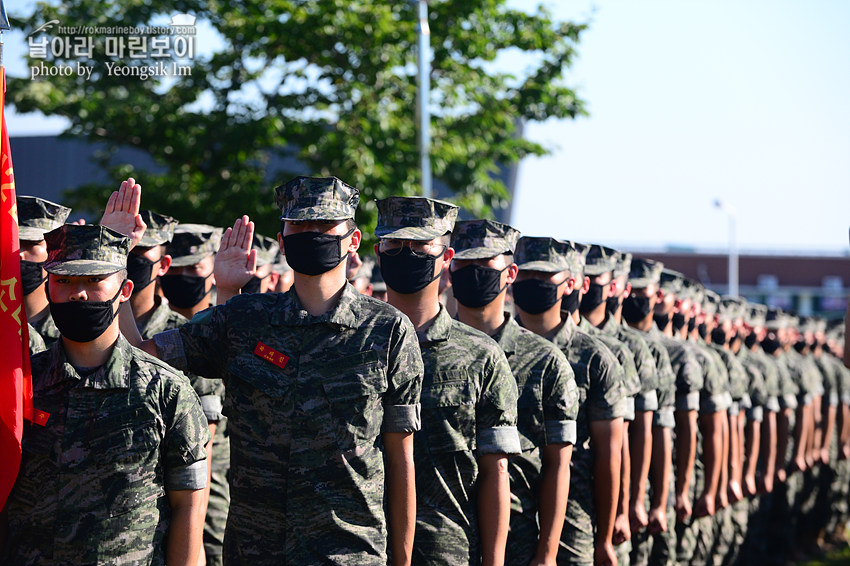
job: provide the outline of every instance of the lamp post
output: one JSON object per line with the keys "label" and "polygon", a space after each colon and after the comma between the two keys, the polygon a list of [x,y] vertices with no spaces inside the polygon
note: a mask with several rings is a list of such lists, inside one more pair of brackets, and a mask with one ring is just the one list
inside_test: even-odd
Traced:
{"label": "lamp post", "polygon": [[418,66],[417,89],[417,115],[419,123],[419,147],[422,194],[429,199],[432,195],[432,178],[430,158],[430,113],[429,104],[430,82],[430,30],[428,22],[428,0],[412,0],[418,4],[418,51],[417,58]]}
{"label": "lamp post", "polygon": [[729,219],[729,247],[728,270],[728,294],[736,298],[739,294],[738,255],[737,240],[737,210],[720,199],[714,200],[714,206],[726,213]]}

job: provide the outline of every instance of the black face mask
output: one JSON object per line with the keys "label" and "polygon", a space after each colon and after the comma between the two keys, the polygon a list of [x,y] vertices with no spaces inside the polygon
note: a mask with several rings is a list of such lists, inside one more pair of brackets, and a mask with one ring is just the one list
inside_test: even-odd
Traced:
{"label": "black face mask", "polygon": [[250,280],[241,288],[242,294],[251,294],[260,293],[261,283],[264,279],[271,274],[267,274],[264,278],[260,278],[256,276],[252,276]]}
{"label": "black face mask", "polygon": [[801,353],[805,350],[807,345],[806,342],[796,342],[794,345],[795,350],[799,353]]}
{"label": "black face mask", "polygon": [[778,350],[780,346],[780,343],[778,339],[774,338],[766,337],[762,342],[762,347],[767,354],[772,354]]}
{"label": "black face mask", "polygon": [[498,297],[508,284],[500,287],[501,275],[510,265],[501,270],[473,264],[450,272],[454,297],[462,305],[469,308],[480,308],[486,306]]}
{"label": "black face mask", "polygon": [[351,236],[353,229],[342,236],[324,234],[316,232],[304,232],[292,234],[283,237],[285,256],[288,264],[295,272],[313,276],[325,273],[336,267],[347,257],[347,253],[343,253],[341,241]]}
{"label": "black face mask", "polygon": [[425,288],[432,282],[441,276],[442,271],[434,275],[436,261],[440,256],[423,255],[415,255],[409,247],[404,247],[394,255],[389,255],[384,252],[379,253],[380,259],[380,269],[386,285],[394,291],[401,294],[410,294],[415,293]]}
{"label": "black face mask", "polygon": [[22,291],[24,296],[28,295],[35,291],[47,279],[42,270],[43,262],[33,262],[21,259],[20,263],[21,271]]}
{"label": "black face mask", "polygon": [[672,317],[672,326],[674,331],[678,332],[685,326],[686,320],[684,314],[680,313],[674,313]]}
{"label": "black face mask", "polygon": [[702,323],[697,326],[698,336],[699,334],[700,338],[705,339],[708,333],[707,327],[705,323]]}
{"label": "black face mask", "polygon": [[90,342],[102,335],[114,320],[117,311],[112,308],[121,292],[121,288],[111,300],[103,301],[69,301],[61,303],[54,303],[50,298],[49,291],[47,296],[49,303],[51,315],[58,329],[63,336],[75,342]]}
{"label": "black face mask", "polygon": [[185,309],[189,309],[200,303],[209,292],[205,289],[206,285],[206,281],[210,276],[204,277],[188,275],[164,275],[160,280],[160,285],[165,296],[171,304],[178,308]]}
{"label": "black face mask", "polygon": [[726,344],[726,333],[724,329],[717,327],[712,330],[711,335],[711,339],[714,344],[722,346]]}
{"label": "black face mask", "polygon": [[134,284],[134,293],[145,289],[155,279],[152,273],[154,265],[159,262],[161,258],[155,261],[152,261],[138,254],[130,253],[127,259],[127,265],[128,277]]}
{"label": "black face mask", "polygon": [[650,297],[639,297],[631,295],[623,301],[623,316],[628,323],[635,324],[645,319],[651,313]]}
{"label": "black face mask", "polygon": [[606,299],[606,308],[607,312],[612,313],[616,313],[617,309],[619,309],[620,305],[620,297],[613,296]]}
{"label": "black face mask", "polygon": [[753,332],[745,337],[744,342],[745,346],[749,349],[750,349],[756,344],[757,340],[756,334]]}
{"label": "black face mask", "polygon": [[572,314],[578,310],[580,301],[579,296],[579,292],[576,288],[573,292],[568,295],[563,296],[561,306],[561,310],[570,314]]}
{"label": "black face mask", "polygon": [[527,279],[512,284],[514,302],[520,309],[530,314],[539,314],[545,312],[556,304],[561,297],[559,293],[559,284],[549,282],[536,279]]}
{"label": "black face mask", "polygon": [[670,319],[669,314],[660,314],[654,313],[653,316],[654,321],[659,329],[663,330],[668,324]]}
{"label": "black face mask", "polygon": [[582,297],[580,307],[580,312],[585,313],[591,312],[603,302],[603,294],[605,285],[591,283],[588,292]]}
{"label": "black face mask", "polygon": [[688,321],[688,333],[691,333],[696,327],[696,317],[692,318]]}

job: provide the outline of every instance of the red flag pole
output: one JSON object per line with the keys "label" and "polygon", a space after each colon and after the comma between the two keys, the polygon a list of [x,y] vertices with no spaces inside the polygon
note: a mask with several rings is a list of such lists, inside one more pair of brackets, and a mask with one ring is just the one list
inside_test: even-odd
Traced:
{"label": "red flag pole", "polygon": [[2,31],[10,29],[4,7],[0,1],[0,170],[0,463],[0,509],[2,509],[13,486],[20,466],[23,419],[32,419],[32,387],[28,343],[28,332],[23,301],[20,266],[20,248],[14,179],[8,131],[5,119],[5,69],[2,65]]}

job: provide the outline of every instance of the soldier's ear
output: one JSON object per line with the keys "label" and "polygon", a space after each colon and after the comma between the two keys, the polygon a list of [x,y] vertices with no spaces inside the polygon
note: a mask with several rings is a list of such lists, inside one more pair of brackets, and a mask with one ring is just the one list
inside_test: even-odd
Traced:
{"label": "soldier's ear", "polygon": [[356,253],[359,248],[360,244],[362,240],[362,235],[361,231],[357,228],[355,228],[351,236],[351,240],[349,244],[347,249],[349,253]]}
{"label": "soldier's ear", "polygon": [[124,302],[128,300],[132,294],[133,289],[134,285],[133,281],[128,278],[124,280],[124,281],[120,291],[119,303]]}

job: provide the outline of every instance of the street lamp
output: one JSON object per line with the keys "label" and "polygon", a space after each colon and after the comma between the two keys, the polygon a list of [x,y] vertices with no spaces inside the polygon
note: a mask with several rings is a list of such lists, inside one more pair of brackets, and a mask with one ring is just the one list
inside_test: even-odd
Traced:
{"label": "street lamp", "polygon": [[738,256],[736,219],[737,221],[737,210],[720,199],[714,200],[714,206],[726,213],[729,219],[729,248],[728,271],[728,294],[733,297],[737,297],[739,293]]}
{"label": "street lamp", "polygon": [[419,123],[419,144],[421,179],[422,192],[423,196],[430,198],[432,194],[432,179],[430,157],[430,113],[429,104],[430,82],[430,30],[428,22],[428,0],[412,0],[418,4],[418,46],[417,115]]}

